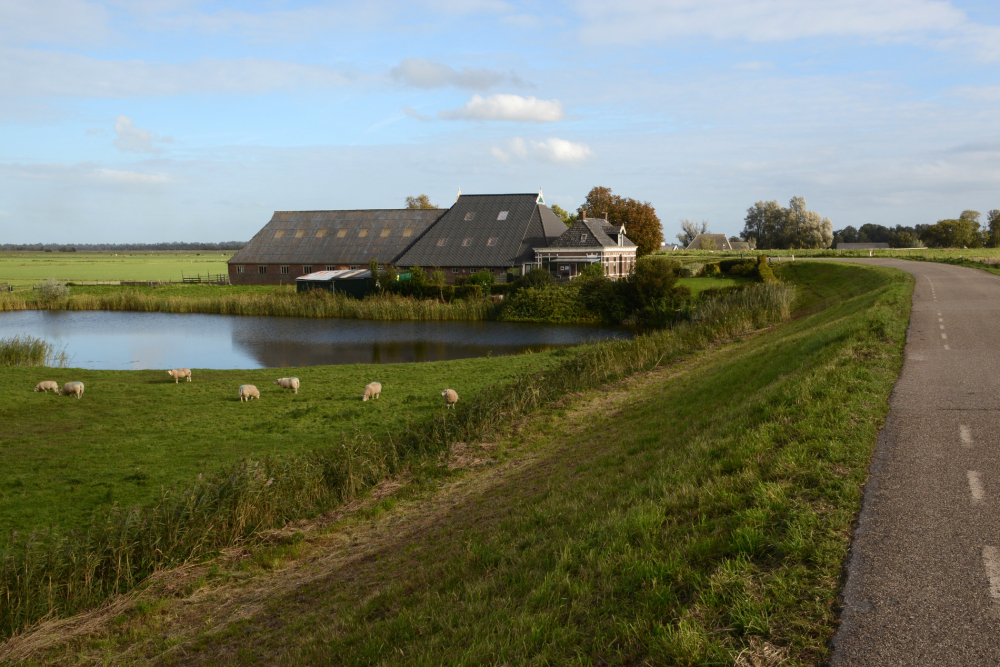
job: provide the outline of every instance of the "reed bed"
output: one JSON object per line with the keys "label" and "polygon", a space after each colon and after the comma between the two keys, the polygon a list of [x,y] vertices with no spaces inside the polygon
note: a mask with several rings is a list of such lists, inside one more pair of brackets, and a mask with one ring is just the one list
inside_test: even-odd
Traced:
{"label": "reed bed", "polygon": [[0,366],[41,366],[64,367],[68,364],[69,359],[64,349],[60,349],[50,342],[27,335],[0,338]]}
{"label": "reed bed", "polygon": [[629,339],[586,346],[553,369],[526,374],[489,387],[437,418],[381,440],[358,432],[325,449],[294,456],[243,461],[183,488],[164,491],[159,501],[147,507],[118,508],[94,517],[88,527],[68,532],[51,529],[12,539],[0,549],[0,636],[9,636],[45,617],[67,615],[130,589],[156,571],[201,558],[238,544],[252,544],[262,539],[262,532],[336,507],[406,466],[448,451],[453,442],[480,442],[506,434],[517,419],[572,392],[584,390],[652,368],[683,353],[746,334],[789,317],[795,288],[785,285],[761,284],[709,300],[682,325]]}
{"label": "reed bed", "polygon": [[331,295],[318,292],[303,295],[290,290],[277,290],[269,294],[230,294],[207,297],[162,296],[137,290],[126,290],[105,295],[77,294],[46,300],[19,293],[0,294],[0,312],[37,309],[64,310],[111,310],[124,311],[322,318],[346,318],[376,320],[451,320],[480,321],[497,319],[500,307],[488,299],[460,300],[449,303],[388,294],[373,296],[360,300],[341,295]]}

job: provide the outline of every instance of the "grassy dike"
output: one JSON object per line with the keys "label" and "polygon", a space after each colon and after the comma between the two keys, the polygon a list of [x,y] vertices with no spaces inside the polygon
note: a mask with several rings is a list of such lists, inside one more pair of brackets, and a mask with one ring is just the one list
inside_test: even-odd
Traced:
{"label": "grassy dike", "polygon": [[[250,664],[257,655],[275,664],[671,664],[813,665],[824,661],[836,623],[840,575],[869,462],[901,363],[913,284],[908,274],[881,268],[803,262],[780,267],[780,277],[799,285],[798,318],[770,332],[691,359],[649,383],[625,407],[581,425],[580,415],[551,413],[535,424],[537,465],[455,505],[423,535],[410,537],[311,586],[278,594],[267,609],[185,646],[210,662]],[[506,446],[533,440],[530,431]]]}
{"label": "grassy dike", "polygon": [[[204,591],[192,600],[142,602],[88,639],[59,644],[34,658],[40,662],[131,660],[169,664],[197,661],[218,664],[742,664],[816,664],[824,660],[835,625],[840,573],[869,460],[901,362],[913,282],[907,274],[882,268],[798,262],[778,268],[780,277],[798,285],[797,318],[771,331],[690,356],[660,355],[671,366],[613,387],[587,391],[537,413],[517,432],[489,439],[495,469],[453,477],[436,492],[413,492],[414,481],[367,513],[338,525],[331,535],[296,540],[276,574],[245,590],[246,611],[233,611]],[[0,656],[28,655],[15,640],[0,648]],[[351,559],[352,547],[373,533],[371,548]],[[225,588],[218,598],[240,600],[240,589]]]}

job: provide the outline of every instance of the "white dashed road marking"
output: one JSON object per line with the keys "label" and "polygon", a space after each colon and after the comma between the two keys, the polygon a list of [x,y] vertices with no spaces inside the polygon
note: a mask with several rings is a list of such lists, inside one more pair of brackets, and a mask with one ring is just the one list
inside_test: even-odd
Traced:
{"label": "white dashed road marking", "polygon": [[984,497],[984,492],[981,481],[979,472],[975,471],[967,471],[967,477],[970,490],[974,504],[982,501]]}
{"label": "white dashed road marking", "polygon": [[973,445],[973,441],[969,427],[965,425],[960,425],[959,429],[960,433],[960,438],[964,446],[968,447]]}
{"label": "white dashed road marking", "polygon": [[982,549],[982,555],[986,572],[988,578],[990,595],[995,599],[1000,599],[1000,551],[995,547],[987,546]]}

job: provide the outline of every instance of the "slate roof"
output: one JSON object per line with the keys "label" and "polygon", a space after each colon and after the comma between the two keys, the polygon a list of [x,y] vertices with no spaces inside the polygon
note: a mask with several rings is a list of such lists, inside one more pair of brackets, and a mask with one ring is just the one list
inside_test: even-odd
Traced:
{"label": "slate roof", "polygon": [[624,235],[620,247],[616,238],[622,229],[610,224],[605,220],[597,218],[580,218],[560,235],[556,240],[549,244],[547,248],[597,248],[614,247],[633,248],[637,246]]}
{"label": "slate roof", "polygon": [[374,258],[380,263],[393,263],[445,213],[446,209],[377,209],[369,210],[275,212],[271,220],[238,252],[229,260],[229,264],[297,264],[314,265],[335,264],[362,265]]}
{"label": "slate roof", "polygon": [[540,203],[538,193],[495,195],[460,195],[455,204],[398,260],[397,264],[404,267],[418,266],[469,267],[510,267],[534,261],[534,248],[547,246],[566,230],[566,225],[544,203]]}

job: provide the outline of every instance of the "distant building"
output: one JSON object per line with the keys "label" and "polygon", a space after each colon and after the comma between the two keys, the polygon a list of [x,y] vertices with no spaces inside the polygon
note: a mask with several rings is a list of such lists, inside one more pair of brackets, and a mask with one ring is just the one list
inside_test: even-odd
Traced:
{"label": "distant building", "polygon": [[560,279],[570,280],[578,276],[585,267],[595,263],[603,266],[605,275],[613,279],[619,279],[628,275],[635,263],[637,246],[626,237],[624,226],[614,226],[608,222],[606,213],[600,218],[588,218],[585,211],[581,211],[577,221],[546,247],[535,248],[535,264]]}
{"label": "distant building", "polygon": [[661,250],[666,251],[675,251],[684,248],[678,244],[674,243],[668,243],[664,242],[661,246]]}
{"label": "distant building", "polygon": [[836,247],[837,250],[852,250],[875,249],[889,249],[890,247],[888,243],[838,243]]}
{"label": "distant building", "polygon": [[[745,250],[749,250],[749,246],[743,242],[736,242],[742,247],[736,248],[733,247],[733,243],[723,234],[697,234],[687,247],[687,250],[697,250],[708,249],[720,251]],[[710,241],[709,245],[714,245],[714,247],[708,248],[703,248],[702,245],[705,241]]]}
{"label": "distant building", "polygon": [[545,205],[543,194],[478,195],[459,195],[454,205],[409,249],[399,258],[397,265],[405,268],[420,266],[427,270],[437,267],[444,269],[447,282],[454,282],[456,278],[485,270],[493,272],[499,282],[505,282],[508,272],[520,274],[536,266],[535,248],[547,247],[567,230],[566,224]]}
{"label": "distant building", "polygon": [[371,210],[275,212],[271,220],[241,249],[228,262],[230,282],[234,284],[293,284],[298,277],[316,271],[329,271],[353,269],[367,269],[372,258],[382,264],[393,263],[447,211],[442,209],[378,209]]}

